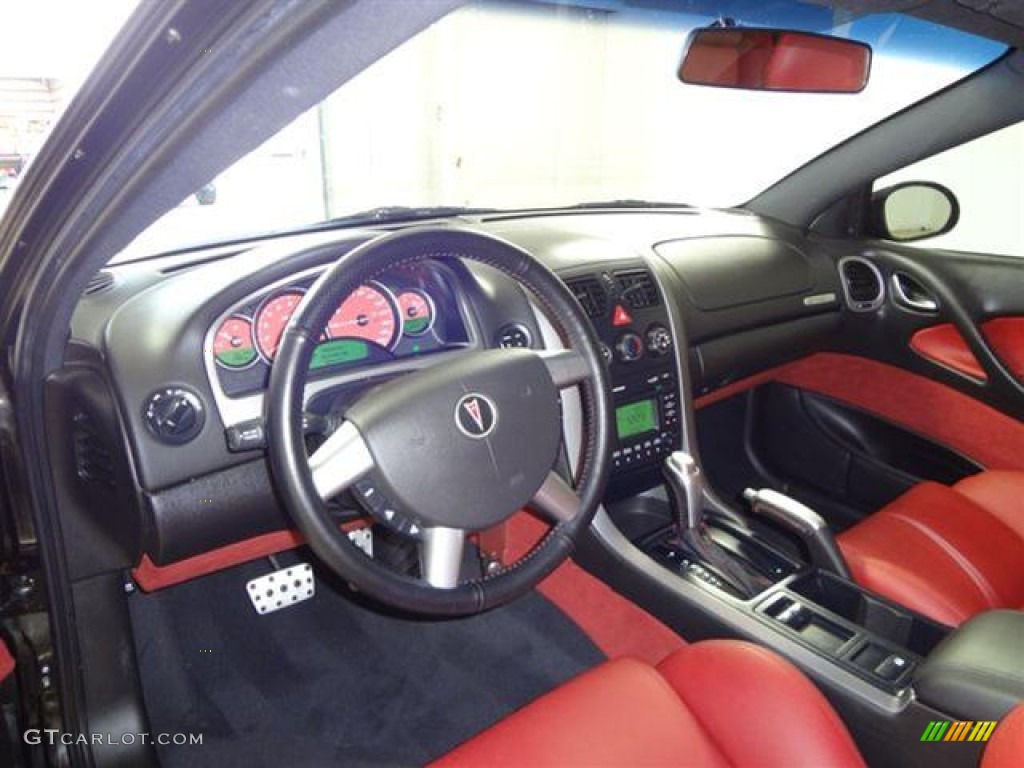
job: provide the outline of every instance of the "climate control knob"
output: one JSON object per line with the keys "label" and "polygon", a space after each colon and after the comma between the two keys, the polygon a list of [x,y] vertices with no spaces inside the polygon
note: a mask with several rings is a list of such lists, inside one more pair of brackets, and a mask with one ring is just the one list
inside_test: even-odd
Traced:
{"label": "climate control knob", "polygon": [[665,326],[658,324],[654,324],[649,327],[646,332],[646,348],[653,356],[662,356],[667,354],[671,351],[673,344],[672,337],[669,331]]}
{"label": "climate control knob", "polygon": [[616,344],[616,352],[618,357],[622,362],[629,363],[639,360],[644,355],[644,342],[638,334],[629,332],[622,335],[618,340]]}

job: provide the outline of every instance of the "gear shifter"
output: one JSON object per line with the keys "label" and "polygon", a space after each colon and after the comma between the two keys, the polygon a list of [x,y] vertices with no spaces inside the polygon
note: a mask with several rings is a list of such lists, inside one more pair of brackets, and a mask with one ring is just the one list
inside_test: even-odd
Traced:
{"label": "gear shifter", "polygon": [[743,496],[751,505],[752,511],[772,520],[786,529],[797,534],[806,547],[810,556],[812,565],[823,570],[830,571],[843,578],[849,580],[851,576],[846,562],[836,542],[831,530],[823,518],[808,507],[786,495],[770,489],[756,490],[749,488],[744,491]]}
{"label": "gear shifter", "polygon": [[704,474],[691,455],[681,451],[675,451],[667,457],[664,464],[664,473],[668,481],[668,485],[676,504],[678,527],[680,531],[700,529],[703,524],[703,509],[705,486]]}
{"label": "gear shifter", "polygon": [[742,597],[749,598],[763,589],[734,557],[711,538],[704,521],[704,505],[706,489],[705,477],[698,464],[690,454],[678,451],[668,455],[662,468],[676,509],[678,536],[682,543],[696,555],[699,560],[715,569]]}

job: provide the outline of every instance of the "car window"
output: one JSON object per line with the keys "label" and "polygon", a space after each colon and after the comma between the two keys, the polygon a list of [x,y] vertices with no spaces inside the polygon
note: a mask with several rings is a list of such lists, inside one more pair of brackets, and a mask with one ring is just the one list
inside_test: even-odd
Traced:
{"label": "car window", "polygon": [[[966,143],[906,167],[875,182],[874,189],[879,190],[908,181],[921,181],[941,184],[953,192],[959,204],[959,221],[949,233],[908,243],[919,248],[936,248],[1024,257],[1024,159],[1024,121]],[[906,211],[903,215],[912,217],[915,211]]]}
{"label": "car window", "polygon": [[76,2],[72,0],[9,0],[3,4],[2,23],[5,34],[0,49],[0,213],[2,213],[26,169],[39,150],[63,111],[137,4],[139,0],[103,0],[99,2]]}
{"label": "car window", "polygon": [[[381,58],[272,140],[214,179],[215,201],[206,205],[192,196],[151,227],[118,259],[122,261],[200,242],[281,230],[374,208],[456,206],[508,209],[556,207],[585,202],[623,199],[665,201],[708,207],[738,206],[802,164],[851,135],[991,62],[1006,50],[1003,45],[908,16],[893,14],[862,15],[792,0],[658,3],[597,3],[581,0],[515,2],[478,0],[460,8]],[[676,76],[689,31],[729,21],[755,26],[806,29],[868,42],[874,51],[870,83],[857,94],[766,93],[685,85]]]}

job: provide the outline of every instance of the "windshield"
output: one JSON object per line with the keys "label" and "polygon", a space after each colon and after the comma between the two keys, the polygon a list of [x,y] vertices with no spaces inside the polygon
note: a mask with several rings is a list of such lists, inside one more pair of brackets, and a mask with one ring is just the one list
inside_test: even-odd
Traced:
{"label": "windshield", "polygon": [[[371,66],[269,141],[189,197],[140,236],[120,260],[205,242],[291,228],[379,207],[467,206],[475,208],[524,209],[623,199],[665,201],[712,207],[735,207],[837,143],[993,61],[1005,46],[907,16],[894,14],[859,16],[814,4],[793,1],[609,0],[506,2],[483,0],[464,5]],[[859,94],[821,95],[720,89],[682,84],[676,76],[688,31],[714,23],[801,29],[853,38],[871,44],[873,55],[870,84]]]}

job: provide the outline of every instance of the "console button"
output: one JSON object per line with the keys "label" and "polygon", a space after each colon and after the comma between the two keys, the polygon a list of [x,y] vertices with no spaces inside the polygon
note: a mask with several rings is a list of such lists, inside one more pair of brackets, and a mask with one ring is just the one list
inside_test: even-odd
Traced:
{"label": "console button", "polygon": [[889,656],[875,668],[875,673],[880,677],[890,682],[897,680],[900,676],[908,667],[909,662],[906,658],[897,654],[893,654]]}
{"label": "console button", "polygon": [[266,437],[263,419],[254,419],[227,428],[225,432],[229,452],[242,452],[250,450],[262,449],[266,447]]}
{"label": "console button", "polygon": [[652,355],[658,357],[666,355],[671,351],[673,344],[671,335],[668,329],[664,326],[660,324],[654,324],[649,326],[646,332],[646,348]]}

